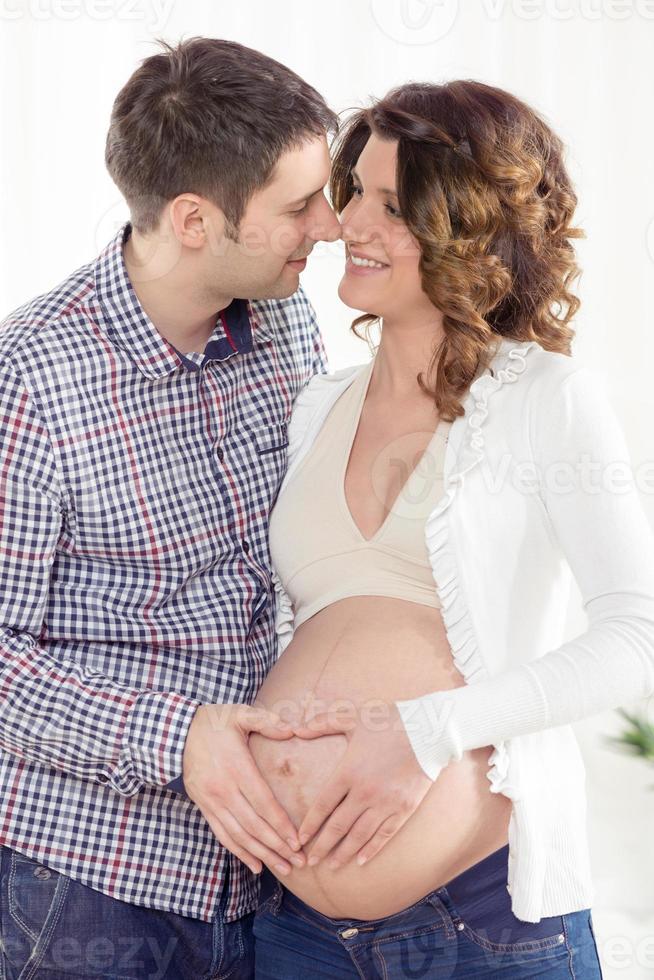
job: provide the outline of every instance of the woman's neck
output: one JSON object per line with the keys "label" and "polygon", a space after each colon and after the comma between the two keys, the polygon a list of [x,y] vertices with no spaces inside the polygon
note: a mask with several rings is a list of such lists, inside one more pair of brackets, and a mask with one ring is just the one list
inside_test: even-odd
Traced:
{"label": "woman's neck", "polygon": [[374,397],[399,400],[422,393],[416,379],[419,373],[426,374],[435,351],[444,339],[441,314],[435,322],[432,314],[430,320],[405,322],[383,320],[382,325],[381,340],[376,353],[374,371],[371,379],[369,392]]}

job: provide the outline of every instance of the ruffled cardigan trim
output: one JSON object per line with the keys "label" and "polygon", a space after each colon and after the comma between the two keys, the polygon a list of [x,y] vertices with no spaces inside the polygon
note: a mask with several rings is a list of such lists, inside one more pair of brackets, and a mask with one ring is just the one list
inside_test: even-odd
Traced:
{"label": "ruffled cardigan trim", "polygon": [[[507,360],[492,374],[485,373],[471,384],[465,404],[467,414],[470,402],[472,407],[453,470],[447,478],[443,495],[427,519],[425,533],[437,591],[441,604],[441,612],[455,665],[468,684],[487,678],[488,672],[482,660],[468,608],[460,583],[454,551],[450,537],[447,512],[464,483],[466,474],[481,462],[485,453],[484,425],[489,413],[489,400],[505,384],[515,382],[524,370],[528,351],[539,345],[534,341],[520,343],[507,349],[507,341],[502,344]],[[509,756],[505,741],[496,745],[488,760],[490,767],[486,775],[491,784],[490,793],[503,793],[512,798],[513,790],[508,781],[509,769]]]}

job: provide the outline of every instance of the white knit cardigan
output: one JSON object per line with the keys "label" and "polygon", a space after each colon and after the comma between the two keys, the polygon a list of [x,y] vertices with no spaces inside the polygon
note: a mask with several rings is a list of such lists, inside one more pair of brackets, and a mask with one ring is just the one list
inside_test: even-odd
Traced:
{"label": "white knit cardigan", "polygon": [[[586,834],[585,768],[570,722],[654,693],[654,535],[643,509],[623,432],[607,396],[601,376],[572,357],[544,350],[538,343],[502,339],[488,368],[472,383],[464,400],[465,413],[451,424],[444,462],[444,493],[426,521],[425,536],[453,661],[467,682],[462,687],[396,703],[419,762],[431,779],[466,750],[493,745],[487,776],[491,793],[503,793],[512,801],[509,835],[508,887],[515,916],[527,922],[591,907],[594,896]],[[333,404],[366,364],[314,376],[298,395],[289,424],[288,468],[280,493],[310,447]],[[273,567],[279,654],[292,639],[294,615],[290,599]],[[578,583],[588,621],[587,631],[562,643],[572,575]]]}

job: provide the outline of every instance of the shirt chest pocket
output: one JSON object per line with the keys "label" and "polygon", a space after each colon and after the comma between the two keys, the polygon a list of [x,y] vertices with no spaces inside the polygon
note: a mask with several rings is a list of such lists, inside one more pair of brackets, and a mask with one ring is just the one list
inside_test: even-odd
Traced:
{"label": "shirt chest pocket", "polygon": [[250,486],[256,500],[265,506],[269,512],[273,505],[287,468],[288,446],[287,421],[275,421],[249,427],[249,441],[252,464],[250,471]]}

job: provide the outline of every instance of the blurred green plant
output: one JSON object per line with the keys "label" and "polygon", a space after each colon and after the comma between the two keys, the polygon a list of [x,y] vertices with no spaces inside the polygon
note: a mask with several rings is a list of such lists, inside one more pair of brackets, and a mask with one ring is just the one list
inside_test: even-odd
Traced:
{"label": "blurred green plant", "polygon": [[[654,765],[654,725],[644,717],[632,714],[619,707],[617,711],[627,722],[629,726],[617,736],[605,736],[605,741],[624,753],[641,757]],[[649,788],[654,789],[654,784]]]}

